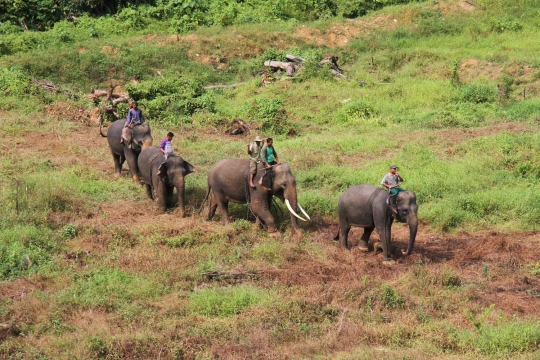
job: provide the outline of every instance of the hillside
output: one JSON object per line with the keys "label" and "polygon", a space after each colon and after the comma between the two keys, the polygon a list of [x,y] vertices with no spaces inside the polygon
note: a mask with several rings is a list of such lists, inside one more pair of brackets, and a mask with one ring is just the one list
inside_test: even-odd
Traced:
{"label": "hillside", "polygon": [[[333,8],[301,11],[301,2],[284,2],[297,18],[261,6],[250,10],[237,2],[219,11],[207,0],[205,17],[155,17],[159,4],[127,8],[112,16],[79,15],[76,20],[51,22],[46,31],[17,31],[13,24],[0,23],[0,134],[0,199],[0,357],[8,359],[262,359],[363,359],[384,357],[394,359],[537,358],[540,341],[540,182],[540,64],[539,60],[540,5],[537,1],[384,1],[381,8],[357,9],[358,14],[347,14],[344,0]],[[156,146],[169,130],[175,133],[174,150],[197,168],[186,179],[186,218],[181,218],[177,207],[162,215],[130,176],[125,164],[121,177],[114,177],[114,165],[106,140],[99,135],[98,116],[107,103],[87,98],[91,88],[106,89],[112,84],[116,93],[126,93],[138,101],[151,127]],[[276,149],[296,178],[299,201],[312,219],[301,223],[302,235],[295,234],[283,203],[273,210],[278,222],[278,235],[258,228],[245,205],[230,204],[231,224],[223,226],[218,215],[209,223],[198,212],[206,192],[208,171],[222,158],[246,158],[245,145],[257,135],[274,138]],[[392,162],[399,165],[405,187],[417,193],[420,226],[412,255],[397,257],[393,266],[384,266],[380,252],[361,252],[357,247],[363,229],[351,229],[352,250],[340,249],[333,239],[338,230],[337,200],[351,184],[378,184]],[[284,61],[286,53],[305,58],[303,68],[292,77],[264,68],[264,60]],[[406,247],[409,231],[406,224],[393,224],[392,241],[400,250]],[[243,118],[252,130],[248,135],[228,136],[232,119]],[[338,78],[319,60],[335,55],[346,78]],[[37,79],[49,81],[68,92],[52,94],[36,84]],[[233,89],[203,90],[204,86],[240,84]],[[121,102],[118,110],[123,114],[128,106]],[[105,126],[113,119],[105,114]]]}

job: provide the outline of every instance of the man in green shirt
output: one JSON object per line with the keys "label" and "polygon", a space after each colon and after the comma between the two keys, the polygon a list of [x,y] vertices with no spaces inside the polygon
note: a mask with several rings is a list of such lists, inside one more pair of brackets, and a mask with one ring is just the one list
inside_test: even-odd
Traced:
{"label": "man in green shirt", "polygon": [[271,138],[267,138],[266,143],[266,145],[262,148],[262,152],[263,162],[266,168],[271,168],[272,166],[273,165],[280,164],[277,153],[274,148],[273,145],[273,139]]}

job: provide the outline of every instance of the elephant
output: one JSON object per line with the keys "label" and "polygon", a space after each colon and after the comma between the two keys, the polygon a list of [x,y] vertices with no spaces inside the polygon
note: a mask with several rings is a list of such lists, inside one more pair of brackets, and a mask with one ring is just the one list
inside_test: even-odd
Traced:
{"label": "elephant", "polygon": [[120,176],[122,166],[125,160],[127,160],[129,169],[135,183],[139,184],[139,171],[137,161],[137,159],[141,151],[151,146],[153,141],[150,128],[148,125],[144,124],[138,125],[133,128],[133,139],[130,148],[126,142],[121,142],[122,131],[126,120],[120,119],[111,124],[108,128],[107,135],[103,134],[100,123],[100,133],[103,137],[107,137],[110,150],[112,154],[115,166],[115,175]]}
{"label": "elephant", "polygon": [[[391,226],[394,219],[392,212],[387,205],[387,201],[389,194],[386,190],[372,185],[364,184],[352,186],[343,193],[338,202],[339,230],[334,240],[339,240],[339,245],[344,248],[348,248],[348,236],[351,226],[360,227],[365,228],[358,247],[364,251],[368,251],[368,242],[372,231],[376,228],[381,240],[384,259],[391,260]],[[409,240],[407,250],[402,253],[409,255],[412,251],[417,233],[418,225],[418,207],[415,193],[411,191],[403,191],[398,193],[397,198],[397,205],[398,211],[395,215],[396,221],[408,224],[410,232]]]}
{"label": "elephant", "polygon": [[[291,214],[291,224],[297,234],[302,234],[297,222],[297,218],[306,221],[311,219],[297,201],[296,181],[288,165],[284,164],[274,165],[271,171],[266,172],[262,164],[258,164],[258,170],[252,181],[256,184],[255,188],[248,187],[248,171],[249,159],[224,159],[215,164],[208,174],[208,190],[203,204],[212,192],[208,207],[207,222],[212,219],[218,206],[219,206],[223,223],[228,224],[228,202],[241,203],[250,203],[251,210],[258,220],[263,222],[271,233],[276,231],[275,219],[269,210],[273,195],[285,203]],[[299,209],[308,220],[297,214]],[[261,179],[262,185],[258,184]]]}
{"label": "elephant", "polygon": [[180,209],[181,218],[185,216],[185,209],[184,194],[185,186],[184,177],[195,171],[195,168],[181,157],[177,156],[168,156],[166,162],[163,162],[163,154],[160,148],[155,146],[151,146],[141,152],[138,158],[138,167],[140,171],[143,182],[145,183],[147,196],[153,200],[153,190],[155,191],[160,213],[166,212],[167,200],[172,197],[173,187],[177,188],[178,200],[178,206]]}

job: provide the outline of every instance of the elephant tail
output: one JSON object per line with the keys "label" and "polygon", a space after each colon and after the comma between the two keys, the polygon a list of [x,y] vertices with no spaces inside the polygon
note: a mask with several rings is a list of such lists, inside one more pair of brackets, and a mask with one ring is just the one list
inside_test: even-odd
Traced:
{"label": "elephant tail", "polygon": [[100,114],[99,118],[99,122],[100,126],[99,127],[100,131],[100,135],[103,137],[107,137],[107,134],[103,134],[102,129],[103,122],[103,118]]}
{"label": "elephant tail", "polygon": [[199,214],[202,212],[204,205],[208,199],[209,195],[211,191],[211,187],[209,183],[208,188],[205,198],[204,198],[198,211],[198,215]]}
{"label": "elephant tail", "polygon": [[340,229],[338,226],[337,232],[333,239],[334,241],[338,241],[339,239],[339,235]]}

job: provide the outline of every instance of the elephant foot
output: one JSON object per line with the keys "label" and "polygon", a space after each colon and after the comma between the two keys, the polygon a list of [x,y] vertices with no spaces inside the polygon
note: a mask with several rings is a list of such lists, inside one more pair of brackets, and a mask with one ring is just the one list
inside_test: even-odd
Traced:
{"label": "elephant foot", "polygon": [[115,172],[114,175],[115,178],[117,178],[121,177],[121,173],[117,172]]}
{"label": "elephant foot", "polygon": [[381,242],[377,242],[373,244],[374,248],[374,251],[377,252],[381,251],[382,253],[383,249],[382,244]]}
{"label": "elephant foot", "polygon": [[363,252],[368,252],[369,250],[368,244],[367,241],[361,240],[360,241],[358,245],[358,250],[362,251]]}
{"label": "elephant foot", "polygon": [[387,267],[391,267],[395,265],[396,263],[396,261],[391,259],[385,259],[384,261],[383,259],[382,265]]}

